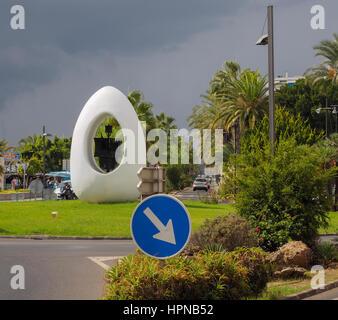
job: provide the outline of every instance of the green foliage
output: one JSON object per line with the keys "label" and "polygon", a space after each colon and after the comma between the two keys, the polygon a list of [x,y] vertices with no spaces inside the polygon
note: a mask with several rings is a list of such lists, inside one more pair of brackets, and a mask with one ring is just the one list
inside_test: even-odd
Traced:
{"label": "green foliage", "polygon": [[235,78],[229,83],[229,90],[222,98],[223,102],[223,106],[220,110],[216,118],[217,120],[221,118],[225,120],[225,129],[228,130],[238,122],[239,122],[242,132],[246,127],[251,129],[255,126],[256,122],[263,118],[264,114],[266,114],[268,106],[268,99],[266,94],[268,90],[266,76],[261,76],[257,70],[253,71],[249,69],[245,69]]}
{"label": "green foliage", "polygon": [[229,256],[236,261],[237,261],[249,271],[247,276],[249,280],[248,282],[252,291],[256,296],[263,291],[272,274],[272,266],[265,261],[266,255],[260,248],[237,248],[236,250],[229,253]]}
{"label": "green foliage", "polygon": [[[210,82],[210,86],[205,95],[202,95],[202,104],[195,107],[192,114],[188,119],[189,126],[192,128],[207,129],[213,129],[217,128],[222,129],[227,133],[224,137],[224,142],[229,142],[231,135],[234,140],[234,146],[236,154],[240,152],[239,144],[241,133],[247,128],[253,128],[257,122],[261,120],[267,110],[268,100],[266,93],[268,89],[266,85],[267,83],[266,77],[259,74],[257,70],[253,71],[247,68],[241,71],[239,66],[236,62],[232,61],[223,63],[223,70],[218,70]],[[224,153],[230,150],[227,147]]]}
{"label": "green foliage", "polygon": [[[279,108],[276,108],[275,117],[275,125],[276,143],[278,144],[280,140],[285,140],[292,137],[298,145],[307,144],[312,145],[324,137],[324,133],[311,128],[307,121],[303,120],[300,115],[294,115],[283,107]],[[249,153],[253,150],[266,148],[269,144],[269,118],[266,114],[263,119],[257,124],[253,130],[247,130],[241,140],[241,153]]]}
{"label": "green foliage", "polygon": [[[40,161],[37,157],[33,156],[33,157],[29,159],[29,165],[27,169],[26,170],[26,174],[29,176],[33,176],[38,173],[41,173],[43,170],[43,164],[41,159]],[[19,168],[19,174],[23,176],[24,172],[24,171],[21,165]]]}
{"label": "green foliage", "polygon": [[181,166],[177,165],[168,165],[166,169],[167,179],[169,184],[169,188],[176,190],[179,190],[181,187],[181,175],[183,174],[183,170]]}
{"label": "green foliage", "polygon": [[228,215],[218,216],[212,220],[206,219],[199,229],[193,233],[188,244],[183,252],[197,251],[215,246],[221,246],[224,250],[231,251],[238,247],[252,247],[256,245],[257,241],[253,230],[249,222],[238,215],[228,213]]}
{"label": "green foliage", "polygon": [[[322,80],[313,84],[305,79],[298,80],[293,86],[284,85],[276,93],[276,104],[285,107],[287,111],[296,116],[299,114],[303,120],[307,120],[309,125],[318,132],[325,129],[325,111],[321,111],[320,114],[316,113],[316,109],[325,107],[327,98],[329,104],[335,104],[338,100],[338,85],[329,81]],[[335,125],[336,115],[329,111],[328,114],[328,135],[336,131]]]}
{"label": "green foliage", "polygon": [[[327,216],[326,212],[330,207],[332,200],[325,192],[325,188],[336,172],[335,168],[326,168],[325,164],[326,158],[316,146],[298,145],[294,138],[286,140],[280,140],[275,149],[275,156],[272,156],[268,147],[261,149],[254,149],[249,153],[239,155],[231,159],[231,165],[224,177],[231,192],[237,191],[236,198],[236,205],[238,213],[249,220],[256,231],[260,246],[266,250],[273,251],[290,239],[295,240],[302,240],[310,246],[317,235],[318,228],[327,226]],[[237,170],[231,170],[236,164]]]}
{"label": "green foliage", "polygon": [[330,242],[319,242],[315,247],[315,254],[317,262],[322,265],[326,266],[330,264],[331,262],[338,261],[338,250],[336,245]]}
{"label": "green foliage", "polygon": [[188,186],[191,186],[193,182],[193,175],[195,171],[195,165],[189,164],[181,164],[171,165],[172,164],[164,166],[166,167],[166,172],[167,192],[169,192],[173,190],[180,190]]}
{"label": "green foliage", "polygon": [[317,45],[313,49],[317,50],[315,56],[320,56],[326,58],[318,66],[308,69],[305,73],[309,78],[310,80],[315,82],[320,79],[324,79],[330,81],[334,83],[338,81],[338,68],[337,64],[338,58],[338,34],[334,32],[333,36],[334,40],[333,41],[327,40],[323,40]]}
{"label": "green foliage", "polygon": [[[263,283],[268,274],[268,266],[264,261],[264,253],[256,249],[252,250],[242,249],[232,255],[223,252],[203,251],[191,258],[177,256],[162,262],[158,260],[141,254],[129,255],[106,273],[105,299],[114,300],[181,300],[210,299],[217,300],[222,299],[235,300],[257,295],[264,289]],[[256,265],[258,259],[263,268],[250,268]],[[255,277],[261,277],[261,282],[256,281]]]}
{"label": "green foliage", "polygon": [[[53,139],[45,138],[45,148],[46,152],[45,154],[46,172],[62,170],[62,159],[70,159],[71,138],[60,138],[55,135]],[[42,135],[35,135],[20,140],[19,145],[17,151],[22,153],[22,160],[25,162],[32,162],[32,163],[36,169],[28,169],[26,174],[31,175],[32,172],[42,172],[42,168],[37,171],[38,164],[37,159],[42,163],[43,159],[43,139]]]}

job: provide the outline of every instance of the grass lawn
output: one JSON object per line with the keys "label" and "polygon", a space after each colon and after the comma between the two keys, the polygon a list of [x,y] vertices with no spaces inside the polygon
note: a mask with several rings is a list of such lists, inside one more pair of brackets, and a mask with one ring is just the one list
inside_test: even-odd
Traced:
{"label": "grass lawn", "polygon": [[323,234],[326,233],[338,233],[338,212],[329,212],[329,225],[327,229],[320,228],[319,233]]}
{"label": "grass lawn", "polygon": [[[36,235],[81,236],[130,236],[130,218],[138,202],[121,203],[113,204],[90,204],[77,200],[73,201],[38,201],[16,202],[4,202],[0,203],[0,235]],[[206,218],[212,218],[218,215],[227,213],[235,209],[230,205],[210,205],[197,202],[184,202],[191,216],[193,230],[196,230]],[[51,214],[54,210],[58,212],[57,218],[52,218]]]}

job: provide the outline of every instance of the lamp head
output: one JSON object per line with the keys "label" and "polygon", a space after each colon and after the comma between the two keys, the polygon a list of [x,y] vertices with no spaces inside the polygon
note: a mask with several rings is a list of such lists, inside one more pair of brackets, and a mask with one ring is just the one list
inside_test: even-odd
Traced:
{"label": "lamp head", "polygon": [[256,45],[267,45],[268,43],[268,34],[264,34],[266,35],[261,36],[256,43]]}
{"label": "lamp head", "polygon": [[316,113],[319,114],[321,110],[321,108],[317,108],[319,109],[316,109]]}

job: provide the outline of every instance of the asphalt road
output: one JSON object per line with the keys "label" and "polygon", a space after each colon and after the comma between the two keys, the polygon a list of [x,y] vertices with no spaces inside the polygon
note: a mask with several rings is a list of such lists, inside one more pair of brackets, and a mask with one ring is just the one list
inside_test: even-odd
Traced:
{"label": "asphalt road", "polygon": [[[173,195],[182,201],[199,201],[201,197],[202,198],[205,198],[210,196],[207,191],[203,190],[199,190],[193,191],[192,187],[189,187],[182,191],[180,191]],[[210,187],[210,190],[217,190],[218,188],[218,186],[213,180]]]}
{"label": "asphalt road", "polygon": [[[134,252],[136,247],[131,240],[18,240],[0,239],[0,300],[30,299],[34,300],[71,299],[79,300],[86,299],[99,299],[102,297],[104,282],[103,277],[105,272],[104,267],[113,265],[116,261],[117,257],[123,256]],[[13,265],[19,265],[23,266],[25,273],[25,290],[13,290],[9,284],[14,274],[9,273]]]}

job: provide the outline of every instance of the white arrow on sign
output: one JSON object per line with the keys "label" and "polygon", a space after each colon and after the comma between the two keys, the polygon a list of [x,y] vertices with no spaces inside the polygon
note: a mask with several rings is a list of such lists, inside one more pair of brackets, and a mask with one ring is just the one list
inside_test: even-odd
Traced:
{"label": "white arrow on sign", "polygon": [[144,211],[144,213],[160,232],[154,235],[153,234],[153,238],[170,243],[176,245],[175,235],[174,233],[172,221],[170,218],[166,226],[163,225],[163,224],[158,218],[152,211],[148,206]]}

